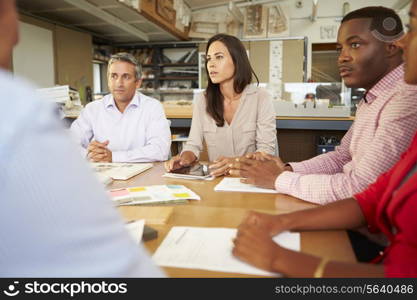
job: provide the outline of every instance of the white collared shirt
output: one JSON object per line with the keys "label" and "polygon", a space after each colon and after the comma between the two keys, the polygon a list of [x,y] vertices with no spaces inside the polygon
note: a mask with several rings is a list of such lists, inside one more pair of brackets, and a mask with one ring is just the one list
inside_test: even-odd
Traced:
{"label": "white collared shirt", "polygon": [[133,98],[123,113],[119,111],[111,94],[105,96],[103,99],[89,103],[83,110],[77,120],[72,123],[71,130],[77,142],[83,149],[83,154],[86,155],[86,149],[93,140],[100,142],[110,141],[108,147],[112,154],[113,162],[140,162],[163,161],[168,159],[171,141],[169,125],[161,104],[158,100],[136,92]]}
{"label": "white collared shirt", "polygon": [[154,277],[162,275],[142,246],[135,243],[125,228],[123,222],[101,184],[97,180],[86,162],[80,158],[76,147],[58,119],[52,105],[46,101],[37,99],[34,89],[25,82],[13,78],[11,74],[0,70],[0,105],[7,108],[7,113],[0,120],[0,277]]}

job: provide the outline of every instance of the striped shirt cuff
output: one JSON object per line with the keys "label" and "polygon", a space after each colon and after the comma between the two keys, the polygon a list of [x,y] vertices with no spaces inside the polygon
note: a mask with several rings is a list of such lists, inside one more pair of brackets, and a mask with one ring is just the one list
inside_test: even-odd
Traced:
{"label": "striped shirt cuff", "polygon": [[290,195],[291,191],[291,188],[295,183],[301,175],[299,174],[293,173],[295,172],[284,171],[284,172],[280,174],[277,178],[275,182],[275,188],[279,193],[288,194]]}
{"label": "striped shirt cuff", "polygon": [[309,173],[307,168],[306,168],[304,163],[302,162],[290,162],[292,163],[288,163],[291,167],[293,170],[293,172],[303,174]]}

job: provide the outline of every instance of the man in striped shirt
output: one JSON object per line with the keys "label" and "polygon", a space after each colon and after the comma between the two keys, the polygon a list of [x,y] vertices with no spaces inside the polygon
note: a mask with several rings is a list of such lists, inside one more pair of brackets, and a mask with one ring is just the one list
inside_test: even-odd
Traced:
{"label": "man in striped shirt", "polygon": [[403,29],[399,17],[393,10],[382,7],[367,7],[350,13],[343,18],[338,34],[337,46],[340,53],[338,63],[341,76],[348,87],[356,88],[361,87],[367,90],[364,99],[360,102],[354,123],[334,152],[330,152],[302,162],[285,164],[279,158],[267,156],[268,161],[256,161],[252,159],[243,158],[233,166],[247,182],[263,187],[274,188],[278,191],[314,203],[324,204],[349,197],[362,191],[380,175],[389,169],[399,160],[401,153],[406,150],[417,127],[417,87],[406,84],[403,79],[404,71],[401,49],[397,46],[395,41],[402,36]]}

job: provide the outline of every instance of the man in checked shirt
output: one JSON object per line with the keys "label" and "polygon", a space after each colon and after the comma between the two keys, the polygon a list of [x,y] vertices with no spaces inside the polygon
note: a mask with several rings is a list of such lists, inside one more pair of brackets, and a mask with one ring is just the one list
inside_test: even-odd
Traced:
{"label": "man in checked shirt", "polygon": [[233,164],[231,174],[243,176],[245,182],[268,188],[275,188],[278,192],[290,195],[313,203],[324,204],[347,198],[362,191],[380,175],[388,170],[399,160],[400,156],[407,148],[417,128],[417,87],[404,83],[404,68],[401,49],[396,42],[403,34],[403,28],[400,18],[393,10],[382,7],[366,7],[350,13],[344,17],[338,33],[337,46],[339,53],[338,64],[341,76],[348,87],[355,88],[365,88],[367,92],[359,104],[355,121],[335,151],[326,153],[305,161],[284,164],[280,158],[266,155],[264,161],[257,161],[248,157],[241,158]]}

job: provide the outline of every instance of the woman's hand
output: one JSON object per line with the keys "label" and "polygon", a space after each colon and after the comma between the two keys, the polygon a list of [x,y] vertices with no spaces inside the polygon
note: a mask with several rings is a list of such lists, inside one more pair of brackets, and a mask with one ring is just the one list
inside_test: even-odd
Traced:
{"label": "woman's hand", "polygon": [[230,168],[229,165],[233,162],[234,158],[233,158],[221,156],[211,164],[210,165],[209,167],[210,171],[210,175],[217,177],[220,176],[224,175],[228,175],[229,173]]}
{"label": "woman's hand", "polygon": [[184,167],[189,166],[197,160],[197,158],[192,151],[186,151],[181,154],[182,155],[177,155],[173,157],[168,161],[166,161],[164,165],[167,172],[178,169]]}
{"label": "woman's hand", "polygon": [[267,154],[263,152],[255,152],[251,153],[248,153],[243,156],[248,159],[252,159],[262,161],[268,160],[267,157],[268,154]]}

